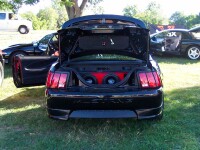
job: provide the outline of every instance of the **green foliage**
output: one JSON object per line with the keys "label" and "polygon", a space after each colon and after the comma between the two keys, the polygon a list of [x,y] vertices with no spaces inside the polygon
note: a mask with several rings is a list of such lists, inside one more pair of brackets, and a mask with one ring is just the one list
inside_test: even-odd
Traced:
{"label": "green foliage", "polygon": [[[12,78],[11,67],[5,65],[5,79],[2,87],[0,87],[0,100],[0,149],[52,149],[87,150],[113,149],[120,150],[147,150],[199,150],[200,146],[200,127],[200,119],[199,115],[200,109],[200,92],[199,94],[200,88],[199,84],[200,78],[198,68],[199,68],[200,62],[189,60],[183,58],[166,57],[157,59],[158,60],[164,76],[165,106],[163,120],[159,121],[138,121],[131,119],[71,119],[67,121],[60,121],[49,119],[46,110],[46,104],[44,94],[45,86],[20,88],[16,88],[13,83]],[[29,37],[29,41],[32,39],[32,35],[28,33]],[[44,33],[39,34],[44,35]]]}
{"label": "green foliage", "polygon": [[146,23],[155,24],[162,24],[165,20],[166,19],[161,16],[161,12],[160,5],[155,2],[150,2],[152,3],[149,3],[147,7],[143,12],[139,11],[139,10],[136,5],[125,7],[127,8],[124,8],[123,12],[125,16],[129,16],[133,17],[138,18],[146,22]]}
{"label": "green foliage", "polygon": [[179,25],[183,25],[188,28],[191,28],[200,23],[200,16],[198,15],[189,15],[187,16],[183,14],[185,13],[181,12],[177,11],[178,12],[173,13],[170,18],[170,23],[172,24]]}
{"label": "green foliage", "polygon": [[59,29],[65,21],[69,20],[68,19],[67,13],[64,6],[62,5],[60,5],[60,0],[52,0],[52,6],[54,10],[55,10],[58,15],[57,24],[57,28]]}
{"label": "green foliage", "polygon": [[136,5],[132,5],[134,6],[128,6],[123,9],[123,14],[126,16],[133,17],[137,15],[139,11]]}
{"label": "green foliage", "polygon": [[28,5],[33,5],[39,2],[39,0],[1,0],[0,3],[0,9],[5,10],[11,10],[15,12],[17,12],[19,9],[23,4]]}
{"label": "green foliage", "polygon": [[0,3],[0,10],[12,10],[13,8],[13,7],[9,2],[8,4],[7,0],[1,0]]}
{"label": "green foliage", "polygon": [[52,30],[57,28],[57,25],[58,15],[54,9],[50,7],[48,8],[42,9],[38,12],[37,17],[41,20],[42,24],[42,29]]}
{"label": "green foliage", "polygon": [[58,19],[59,18],[57,13],[54,9],[50,7],[50,8],[41,9],[38,13],[37,15],[36,15],[31,12],[27,12],[21,15],[24,18],[32,21],[33,25],[33,29],[36,30],[53,30],[58,29],[57,23]]}
{"label": "green foliage", "polygon": [[41,22],[39,18],[37,18],[37,16],[33,13],[31,11],[21,14],[21,17],[28,20],[32,21],[34,31],[35,30],[40,30],[41,28]]}
{"label": "green foliage", "polygon": [[63,5],[70,7],[71,7],[76,3],[72,2],[72,0],[60,0],[60,4]]}
{"label": "green foliage", "polygon": [[170,19],[169,19],[171,24],[179,25],[183,25],[186,26],[186,18],[183,12],[176,11],[176,12],[171,15]]}

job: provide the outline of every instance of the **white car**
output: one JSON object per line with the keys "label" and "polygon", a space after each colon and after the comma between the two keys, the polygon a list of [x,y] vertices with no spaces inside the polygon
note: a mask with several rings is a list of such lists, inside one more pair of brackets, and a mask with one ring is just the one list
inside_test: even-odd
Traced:
{"label": "white car", "polygon": [[22,34],[27,34],[31,29],[32,31],[32,22],[28,20],[19,19],[16,15],[11,12],[0,12],[0,31],[18,31]]}

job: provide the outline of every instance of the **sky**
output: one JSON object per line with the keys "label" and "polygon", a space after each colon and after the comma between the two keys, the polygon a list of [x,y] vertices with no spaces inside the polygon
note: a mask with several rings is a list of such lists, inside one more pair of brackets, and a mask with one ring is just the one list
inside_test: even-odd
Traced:
{"label": "sky", "polygon": [[[126,6],[137,5],[140,11],[145,10],[145,9],[150,2],[154,1],[158,4],[160,4],[163,16],[168,17],[169,17],[176,11],[180,11],[184,12],[185,15],[195,14],[199,14],[200,12],[200,0],[156,0],[104,0],[101,4],[100,2],[100,6],[102,6],[104,10],[104,14],[114,14],[123,15],[123,10]],[[44,8],[50,6],[50,0],[40,0],[40,2],[34,6],[23,6],[19,11],[19,13],[22,13],[26,11],[32,11],[36,14],[39,10]],[[84,14],[91,14],[91,11],[86,10],[86,13]]]}

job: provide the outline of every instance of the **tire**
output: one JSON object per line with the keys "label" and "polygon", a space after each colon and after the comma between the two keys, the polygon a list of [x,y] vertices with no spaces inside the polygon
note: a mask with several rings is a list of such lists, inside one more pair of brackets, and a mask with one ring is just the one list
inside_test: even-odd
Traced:
{"label": "tire", "polygon": [[21,70],[20,66],[21,67],[19,63],[20,62],[14,62],[16,63],[12,63],[12,69],[13,81],[16,87],[18,88],[22,87],[22,82],[20,77],[21,75],[21,73],[20,68]]}
{"label": "tire", "polygon": [[2,85],[4,77],[4,69],[2,63],[0,61],[0,87]]}
{"label": "tire", "polygon": [[200,48],[197,46],[192,46],[188,48],[186,52],[186,56],[190,59],[192,60],[196,60],[200,58]]}
{"label": "tire", "polygon": [[9,58],[9,62],[7,63],[12,64],[13,58],[16,56],[24,56],[28,55],[24,52],[20,51],[16,52],[15,52],[11,54]]}
{"label": "tire", "polygon": [[29,33],[29,29],[25,26],[23,25],[19,27],[18,30],[21,34],[25,34]]}

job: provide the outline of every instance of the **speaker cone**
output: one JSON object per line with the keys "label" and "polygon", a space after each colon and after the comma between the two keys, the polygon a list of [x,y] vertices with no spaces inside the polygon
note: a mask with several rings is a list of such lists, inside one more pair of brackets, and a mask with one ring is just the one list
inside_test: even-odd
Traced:
{"label": "speaker cone", "polygon": [[90,75],[86,75],[83,77],[87,83],[92,84],[97,84],[97,80],[96,80],[95,76],[88,74]]}
{"label": "speaker cone", "polygon": [[113,74],[109,74],[105,76],[103,80],[103,83],[106,84],[112,85],[115,84],[120,81],[119,77],[117,75]]}

